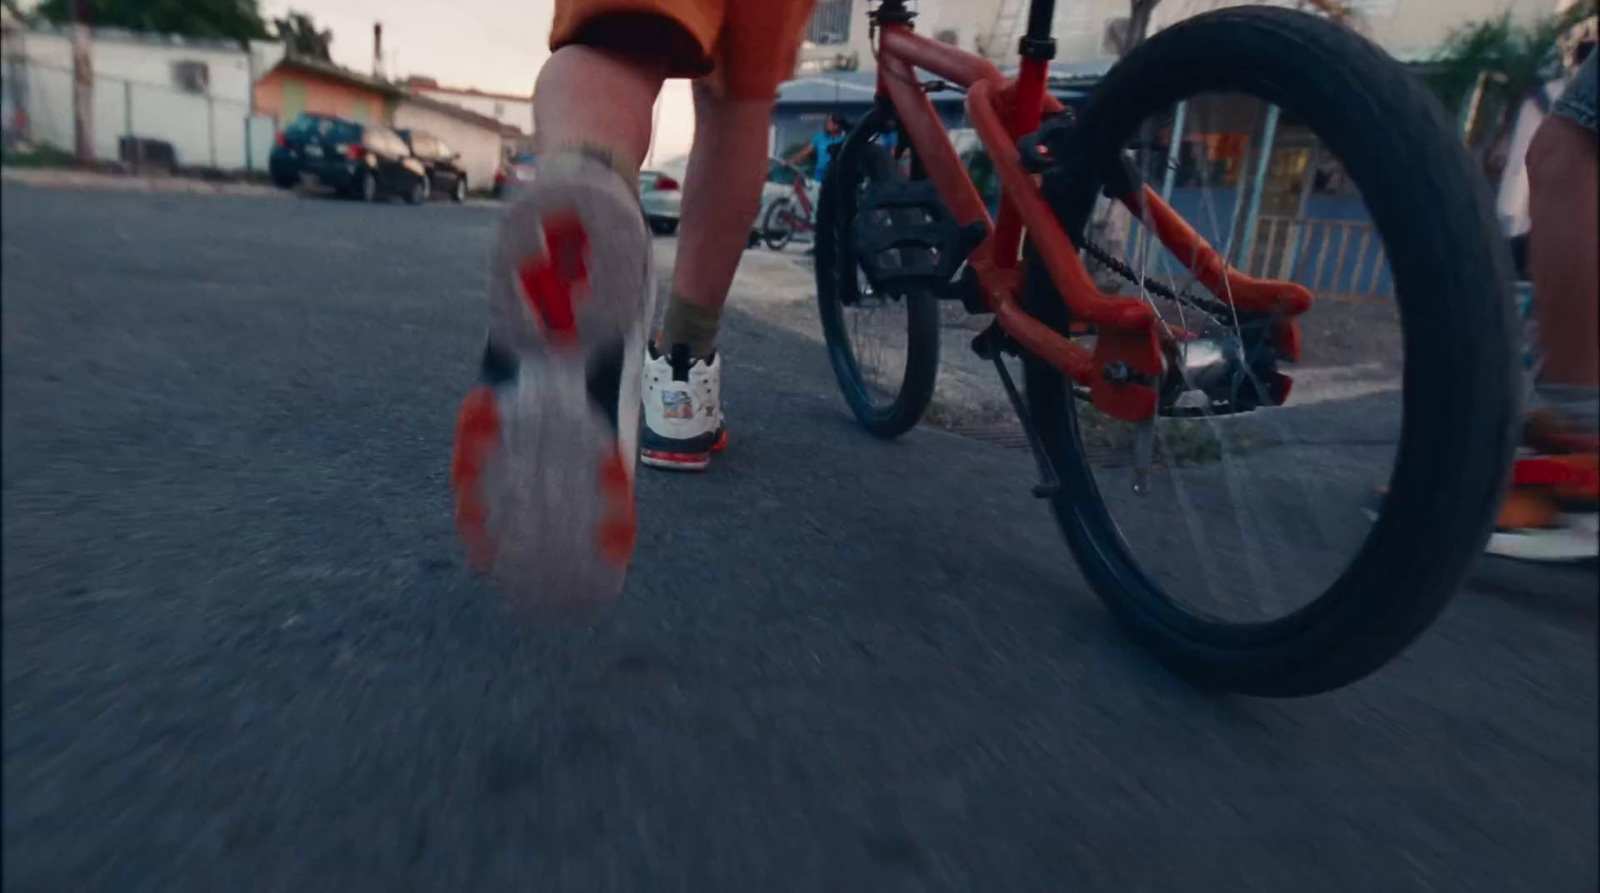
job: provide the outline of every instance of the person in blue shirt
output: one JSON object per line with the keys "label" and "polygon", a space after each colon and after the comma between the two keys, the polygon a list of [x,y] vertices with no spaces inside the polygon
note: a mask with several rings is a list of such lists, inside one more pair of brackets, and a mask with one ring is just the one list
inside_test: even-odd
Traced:
{"label": "person in blue shirt", "polygon": [[832,150],[843,141],[849,128],[849,122],[840,114],[830,114],[826,120],[822,130],[813,135],[808,145],[786,160],[789,165],[795,165],[815,155],[815,162],[812,178],[821,183],[832,158]]}

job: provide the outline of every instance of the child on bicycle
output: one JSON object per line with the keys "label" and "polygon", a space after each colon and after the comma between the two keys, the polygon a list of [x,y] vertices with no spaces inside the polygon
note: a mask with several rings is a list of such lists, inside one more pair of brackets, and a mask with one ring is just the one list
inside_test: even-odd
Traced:
{"label": "child on bicycle", "polygon": [[[726,442],[720,395],[721,357],[714,348],[723,306],[756,213],[768,165],[767,133],[778,85],[789,77],[814,0],[556,0],[549,58],[537,78],[534,123],[543,147],[536,179],[505,215],[497,233],[491,271],[489,322],[480,386],[467,396],[458,419],[452,474],[457,523],[472,562],[495,575],[521,602],[547,608],[607,602],[620,594],[635,542],[634,461],[671,469],[700,470]],[[676,263],[661,331],[648,333],[655,297],[649,236],[638,206],[636,177],[651,140],[652,107],[665,78],[694,77],[696,131],[683,192]]]}

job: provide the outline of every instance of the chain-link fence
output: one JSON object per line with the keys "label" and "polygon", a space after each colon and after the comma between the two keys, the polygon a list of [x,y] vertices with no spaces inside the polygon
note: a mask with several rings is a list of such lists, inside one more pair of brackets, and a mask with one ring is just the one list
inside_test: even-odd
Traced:
{"label": "chain-link fence", "polygon": [[[95,73],[92,81],[91,108],[92,149],[97,160],[228,170],[265,170],[276,127],[274,116],[253,115],[249,99],[218,96],[198,77],[192,85],[160,82]],[[71,66],[55,60],[9,54],[0,69],[6,106],[5,126],[20,138],[69,150],[74,146],[73,73]]]}

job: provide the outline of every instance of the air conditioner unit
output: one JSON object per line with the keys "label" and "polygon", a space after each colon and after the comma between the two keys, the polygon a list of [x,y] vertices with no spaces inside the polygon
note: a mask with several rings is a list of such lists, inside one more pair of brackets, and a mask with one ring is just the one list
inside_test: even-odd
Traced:
{"label": "air conditioner unit", "polygon": [[177,61],[172,64],[173,81],[183,92],[202,94],[209,92],[209,68],[207,63],[198,61]]}

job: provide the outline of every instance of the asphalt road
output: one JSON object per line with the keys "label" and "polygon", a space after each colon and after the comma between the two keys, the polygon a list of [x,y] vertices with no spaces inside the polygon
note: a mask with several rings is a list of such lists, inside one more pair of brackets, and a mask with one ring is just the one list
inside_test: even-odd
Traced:
{"label": "asphalt road", "polygon": [[1489,566],[1420,643],[1377,677],[1323,698],[1276,703],[1200,695],[1171,680],[1122,639],[1076,573],[1046,511],[1029,497],[1026,454],[928,429],[884,445],[853,428],[816,344],[735,313],[724,341],[733,444],[708,476],[643,475],[640,552],[624,605],[594,630],[528,629],[462,569],[452,538],[446,476],[451,420],[479,350],[490,209],[52,190],[6,184],[3,194],[4,883],[7,891],[911,891],[1592,891],[1597,887],[1597,693],[1594,577]]}

